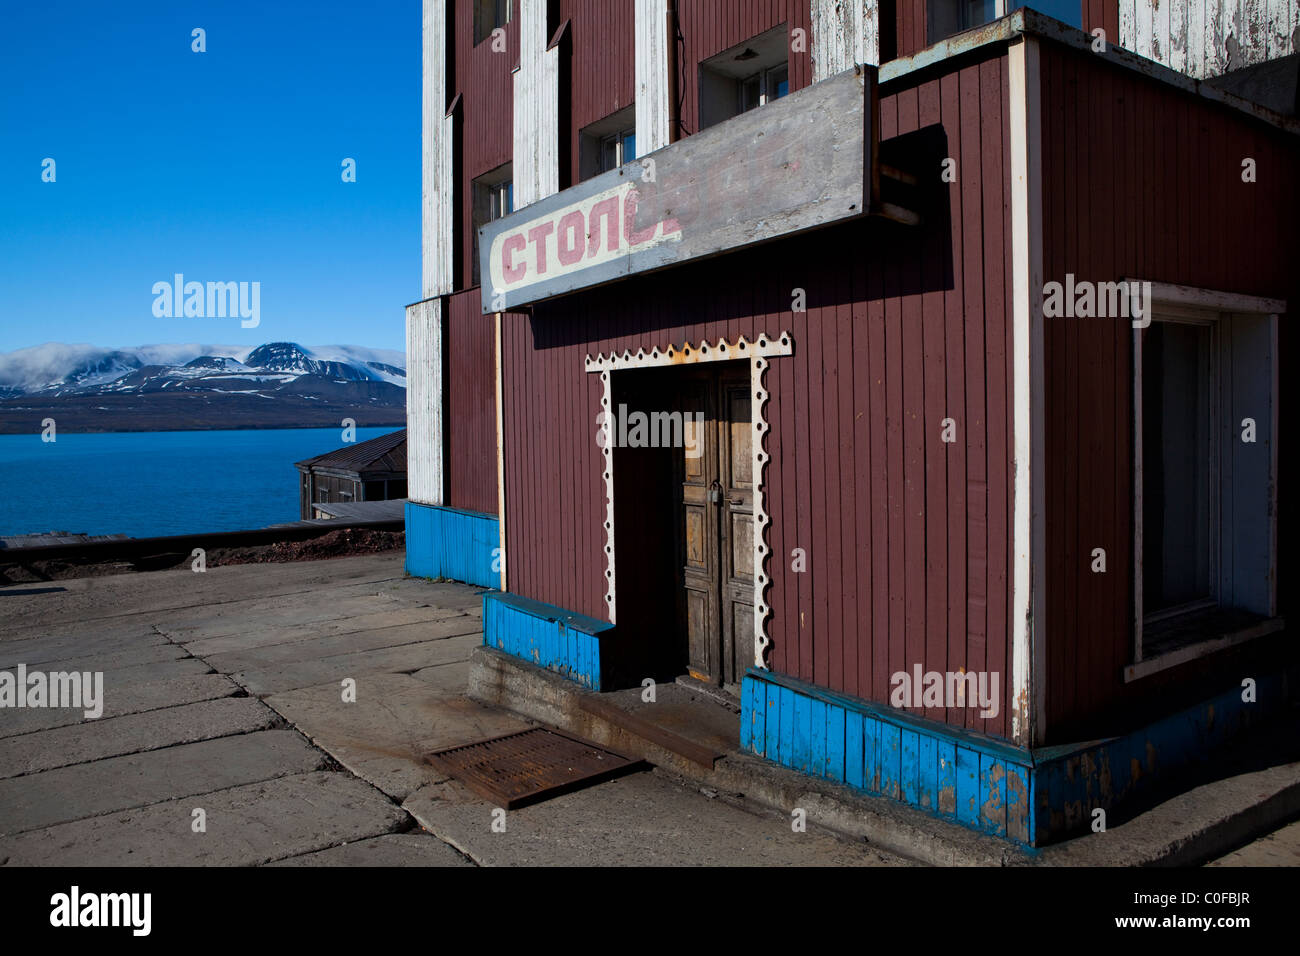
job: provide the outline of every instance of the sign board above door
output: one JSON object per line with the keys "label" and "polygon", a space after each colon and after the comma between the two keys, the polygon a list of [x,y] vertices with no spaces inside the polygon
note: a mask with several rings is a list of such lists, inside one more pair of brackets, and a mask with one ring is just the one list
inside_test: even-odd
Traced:
{"label": "sign board above door", "polygon": [[480,231],[480,267],[483,313],[505,311],[540,300],[809,230],[870,212],[878,196],[878,122],[875,67],[850,70],[749,111],[487,224]]}

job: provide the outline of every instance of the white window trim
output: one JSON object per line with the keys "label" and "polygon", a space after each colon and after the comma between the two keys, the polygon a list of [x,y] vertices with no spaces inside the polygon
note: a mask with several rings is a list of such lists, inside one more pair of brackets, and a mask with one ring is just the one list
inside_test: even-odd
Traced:
{"label": "white window trim", "polygon": [[[1267,619],[1240,630],[1151,658],[1143,658],[1143,490],[1141,372],[1142,368],[1141,329],[1133,329],[1133,461],[1134,465],[1133,560],[1134,615],[1133,624],[1132,662],[1124,669],[1124,681],[1130,682],[1276,632],[1284,626],[1284,621],[1276,617],[1277,519],[1276,508],[1271,509],[1269,559],[1273,577]],[[1269,418],[1270,472],[1275,487],[1278,451],[1278,410],[1276,402],[1279,393],[1278,338],[1279,315],[1285,312],[1285,301],[1152,281],[1148,309],[1181,321],[1210,321],[1216,326],[1228,314],[1254,314],[1268,317],[1270,325],[1271,393],[1274,404]],[[1217,469],[1212,465],[1211,480],[1218,486]],[[1130,288],[1142,281],[1127,277]],[[1217,565],[1212,572],[1217,591]],[[1219,394],[1215,383],[1210,383],[1214,394]]]}

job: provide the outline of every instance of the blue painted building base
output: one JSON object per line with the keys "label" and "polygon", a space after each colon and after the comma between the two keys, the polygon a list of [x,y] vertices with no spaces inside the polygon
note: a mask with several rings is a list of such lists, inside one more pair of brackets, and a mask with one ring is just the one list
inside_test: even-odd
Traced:
{"label": "blue painted building base", "polygon": [[1126,735],[1078,745],[1027,750],[1002,741],[825,690],[782,675],[751,669],[742,682],[741,749],[801,772],[843,784],[868,794],[894,799],[955,823],[1027,846],[1038,846],[1089,830],[1098,807],[1108,812],[1146,793],[1169,774],[1202,760],[1241,730],[1278,712],[1287,699],[1286,679],[1281,675],[1259,678],[1253,702],[1243,701],[1240,686]]}
{"label": "blue painted building base", "polygon": [[613,624],[506,592],[483,595],[483,644],[555,672],[587,688],[598,691],[611,687],[608,659],[602,661],[602,643],[614,636]]}
{"label": "blue painted building base", "polygon": [[422,504],[408,501],[405,510],[406,558],[405,569],[410,575],[433,578],[446,578],[484,587],[501,588],[501,577],[497,556],[500,545],[498,518],[494,515],[460,509]]}

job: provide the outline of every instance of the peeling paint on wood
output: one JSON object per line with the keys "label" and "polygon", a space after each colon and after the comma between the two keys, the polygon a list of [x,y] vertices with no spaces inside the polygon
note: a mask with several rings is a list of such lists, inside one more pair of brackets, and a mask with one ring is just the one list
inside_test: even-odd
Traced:
{"label": "peeling paint on wood", "polygon": [[[520,209],[556,192],[559,187],[559,46],[548,50],[546,0],[520,0],[520,66],[514,77],[513,128],[514,132],[513,189],[515,208]],[[485,286],[487,273],[483,273]]]}
{"label": "peeling paint on wood", "polygon": [[877,0],[811,0],[811,12],[813,81],[818,82],[859,64],[879,65],[878,6]]}
{"label": "peeling paint on wood", "polygon": [[1200,80],[1298,52],[1295,35],[1300,26],[1300,0],[1129,0],[1119,0],[1120,46]]}
{"label": "peeling paint on wood", "polygon": [[643,154],[655,151],[670,143],[670,107],[669,98],[667,0],[635,0],[635,55],[636,139],[639,152]]}

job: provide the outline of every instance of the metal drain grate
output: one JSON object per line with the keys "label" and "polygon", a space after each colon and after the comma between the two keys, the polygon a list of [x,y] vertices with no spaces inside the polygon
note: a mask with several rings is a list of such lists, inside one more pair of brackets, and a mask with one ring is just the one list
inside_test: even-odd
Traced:
{"label": "metal drain grate", "polygon": [[545,728],[532,729],[429,753],[425,758],[428,763],[452,776],[482,796],[494,801],[502,808],[511,809],[597,783],[642,767],[644,762],[600,747],[590,742]]}

